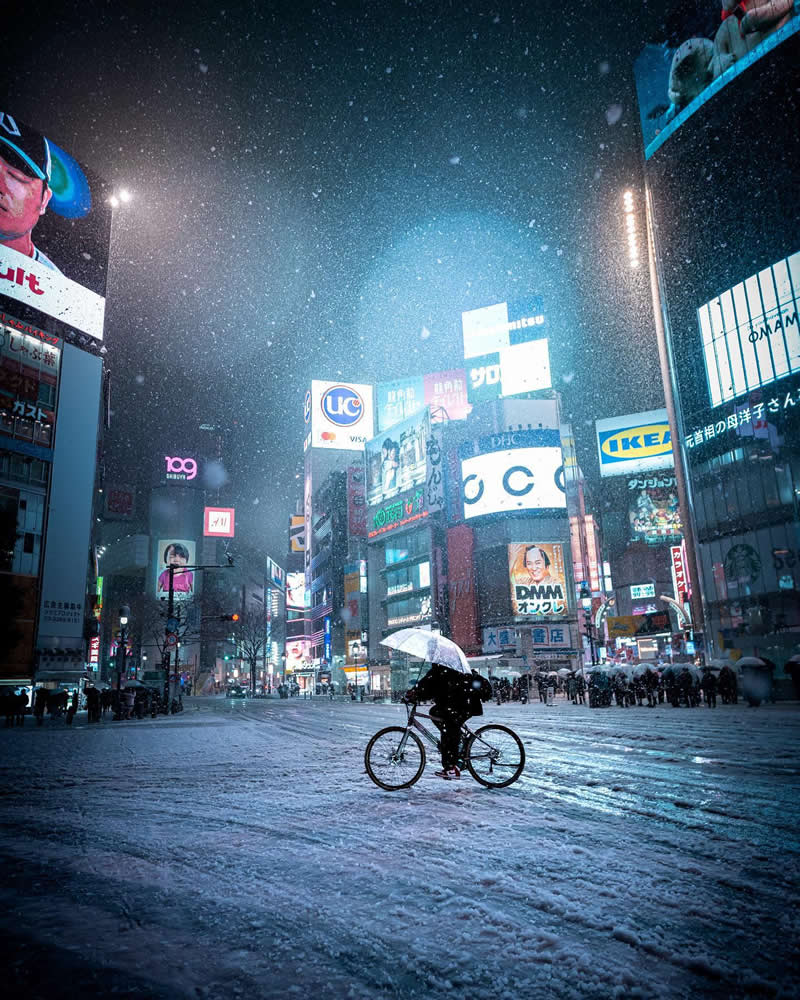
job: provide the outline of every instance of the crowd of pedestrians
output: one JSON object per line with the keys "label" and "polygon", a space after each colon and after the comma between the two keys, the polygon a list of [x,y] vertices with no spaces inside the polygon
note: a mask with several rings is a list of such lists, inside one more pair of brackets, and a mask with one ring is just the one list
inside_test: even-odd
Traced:
{"label": "crowd of pedestrians", "polygon": [[[81,694],[78,688],[70,689],[49,689],[37,686],[32,692],[26,687],[15,689],[10,687],[0,688],[0,711],[5,717],[5,726],[24,725],[26,714],[31,714],[37,726],[43,726],[46,720],[53,722],[63,720],[66,725],[71,725],[77,712],[85,708],[88,723],[95,724],[107,718],[113,721],[141,719],[148,715],[154,717],[163,711],[164,701],[160,690],[140,684],[125,686],[120,689],[87,685]],[[182,710],[182,701],[177,697],[169,707],[172,713]]]}

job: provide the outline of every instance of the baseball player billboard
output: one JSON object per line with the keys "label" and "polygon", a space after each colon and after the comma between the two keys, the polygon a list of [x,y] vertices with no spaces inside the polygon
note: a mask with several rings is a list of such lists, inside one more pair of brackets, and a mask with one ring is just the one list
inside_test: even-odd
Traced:
{"label": "baseball player billboard", "polygon": [[74,330],[102,342],[111,223],[111,211],[104,182],[88,171],[58,145],[19,119],[12,111],[0,110],[0,305],[11,314],[61,335]]}

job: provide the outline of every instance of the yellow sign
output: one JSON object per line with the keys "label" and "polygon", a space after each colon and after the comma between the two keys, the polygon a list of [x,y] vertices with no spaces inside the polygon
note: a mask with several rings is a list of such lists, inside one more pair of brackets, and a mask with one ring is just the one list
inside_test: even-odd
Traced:
{"label": "yellow sign", "polygon": [[609,638],[631,637],[637,634],[637,622],[635,616],[617,616],[613,617],[609,616],[606,620],[608,631]]}

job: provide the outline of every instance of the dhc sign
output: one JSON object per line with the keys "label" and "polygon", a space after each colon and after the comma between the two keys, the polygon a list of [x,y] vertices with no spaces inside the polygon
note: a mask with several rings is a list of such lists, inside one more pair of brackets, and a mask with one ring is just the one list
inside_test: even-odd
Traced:
{"label": "dhc sign", "polygon": [[656,469],[671,468],[674,464],[671,435],[666,410],[661,409],[596,421],[599,462],[602,476],[627,475]]}

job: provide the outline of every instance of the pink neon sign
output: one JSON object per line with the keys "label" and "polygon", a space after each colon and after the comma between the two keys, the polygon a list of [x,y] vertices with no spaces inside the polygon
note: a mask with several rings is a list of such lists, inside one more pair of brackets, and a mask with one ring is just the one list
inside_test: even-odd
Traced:
{"label": "pink neon sign", "polygon": [[166,478],[176,480],[191,480],[195,478],[198,470],[196,461],[192,458],[169,457],[165,455],[166,471]]}

